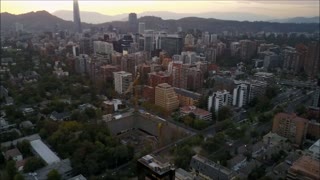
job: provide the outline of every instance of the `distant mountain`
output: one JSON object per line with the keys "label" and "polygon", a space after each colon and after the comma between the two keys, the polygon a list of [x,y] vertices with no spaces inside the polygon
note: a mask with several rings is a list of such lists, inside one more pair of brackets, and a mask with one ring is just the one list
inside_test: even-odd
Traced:
{"label": "distant mountain", "polygon": [[[53,30],[57,23],[60,29],[72,29],[73,27],[73,22],[64,20],[52,15],[46,11],[38,11],[36,12],[30,12],[25,14],[15,15],[8,13],[1,13],[1,31],[8,30],[14,30],[15,26],[15,23],[19,23],[23,24],[24,28],[24,29],[28,30],[37,31],[53,31]],[[90,25],[83,23],[84,27],[88,27]]]}
{"label": "distant mountain", "polygon": [[[240,32],[258,32],[262,31],[273,32],[312,32],[319,31],[319,24],[314,23],[306,24],[285,23],[257,22],[222,20],[210,18],[188,17],[175,20],[173,19],[165,20],[159,17],[151,16],[139,17],[139,22],[146,22],[146,29],[162,30],[166,30],[169,32],[176,32],[178,27],[182,27],[183,30],[187,30],[196,28],[200,30],[207,31],[214,33],[219,33],[223,31]],[[16,22],[23,24],[26,31],[53,31],[57,23],[60,29],[67,29],[72,31],[73,27],[73,22],[56,17],[45,11],[37,11],[18,15],[14,15],[7,13],[1,13],[1,31],[14,30],[14,26]],[[121,30],[121,32],[126,32],[128,25],[127,21],[114,21],[98,24],[92,24],[82,23],[84,29],[91,28],[89,27],[105,28],[109,27],[110,25]]]}
{"label": "distant mountain", "polygon": [[288,23],[320,23],[320,16],[316,16],[314,17],[298,17],[283,19],[278,19],[270,20],[270,22]]}
{"label": "distant mountain", "polygon": [[[102,13],[93,12],[81,11],[80,14],[81,21],[83,22],[97,24],[107,22],[122,20],[127,20],[128,14],[121,14],[113,16],[101,14]],[[54,15],[62,19],[70,21],[73,21],[73,11],[65,10],[60,10],[52,13]]]}
{"label": "distant mountain", "polygon": [[[262,15],[250,13],[234,12],[217,12],[195,13],[178,13],[166,11],[151,11],[147,12],[137,13],[137,17],[152,16],[160,17],[165,20],[172,19],[176,19],[174,20],[180,19],[186,17],[194,17],[209,18],[213,18],[227,20],[250,21],[265,21],[273,18],[273,17]],[[94,12],[81,11],[80,13],[81,19],[83,22],[96,24],[105,22],[118,21],[124,21],[128,19],[128,14],[121,14],[112,16]],[[73,20],[73,12],[68,10],[60,10],[52,13],[54,15],[62,19],[67,20]]]}
{"label": "distant mountain", "polygon": [[[139,22],[146,22],[146,29],[162,30],[166,30],[169,32],[176,32],[178,27],[180,27],[184,30],[197,29],[214,33],[219,33],[223,31],[236,32],[259,32],[263,31],[268,32],[312,32],[319,31],[319,24],[313,23],[307,24],[285,23],[277,23],[258,21],[254,22],[244,21],[240,21],[222,20],[210,18],[188,17],[176,20],[164,20],[161,18],[153,16],[147,16],[139,18]],[[128,23],[120,21],[110,22],[96,25],[98,27],[107,27],[110,25],[117,28],[122,29],[128,29]]]}

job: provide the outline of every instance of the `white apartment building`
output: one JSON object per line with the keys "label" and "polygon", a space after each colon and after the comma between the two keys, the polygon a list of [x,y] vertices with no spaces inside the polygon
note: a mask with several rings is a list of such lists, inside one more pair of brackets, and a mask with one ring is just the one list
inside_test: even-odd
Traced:
{"label": "white apartment building", "polygon": [[132,82],[132,74],[124,71],[118,71],[120,72],[115,72],[113,73],[114,77],[114,81],[115,91],[120,94],[124,93],[129,87],[131,82]]}
{"label": "white apartment building", "polygon": [[229,91],[225,90],[222,91],[220,91],[214,92],[210,97],[209,95],[208,102],[208,111],[211,111],[213,107],[216,113],[221,107],[231,105],[232,103],[232,96]]}

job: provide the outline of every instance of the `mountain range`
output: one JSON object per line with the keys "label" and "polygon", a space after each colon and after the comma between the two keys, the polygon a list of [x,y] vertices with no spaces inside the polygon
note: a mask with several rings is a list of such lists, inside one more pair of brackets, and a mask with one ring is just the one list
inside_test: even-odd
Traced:
{"label": "mountain range", "polygon": [[[238,12],[217,12],[195,13],[178,13],[166,11],[151,11],[149,12],[144,12],[136,14],[138,17],[151,16],[161,17],[162,19],[167,20],[172,19],[176,20],[187,17],[211,18],[226,20],[245,21],[264,21],[284,23],[319,23],[320,17],[297,17],[282,19],[276,19],[273,17],[269,16],[250,13]],[[105,15],[100,13],[94,12],[81,11],[80,14],[82,22],[97,24],[106,22],[117,21],[126,21],[128,18],[128,14],[121,14],[110,16],[112,15]],[[62,19],[73,21],[73,12],[68,10],[60,10],[52,13],[54,15]]]}
{"label": "mountain range", "polygon": [[[138,22],[146,22],[146,29],[165,30],[175,33],[178,27],[182,27],[183,30],[187,30],[196,28],[201,30],[218,33],[223,31],[242,32],[258,32],[262,31],[273,32],[312,32],[319,31],[319,24],[317,23],[302,24],[290,23],[283,23],[261,22],[263,21],[256,22],[242,21],[222,20],[210,18],[188,17],[175,20],[176,19],[171,19],[165,20],[159,17],[150,16],[139,17]],[[23,24],[25,30],[36,31],[53,31],[56,25],[58,25],[59,29],[64,29],[73,30],[74,25],[72,21],[64,20],[51,14],[46,11],[38,11],[19,15],[15,15],[8,13],[1,13],[1,31],[10,30],[14,30],[15,23],[19,23]],[[94,24],[82,23],[83,28],[86,29],[93,27],[102,28],[106,28],[111,25],[116,28],[121,29],[124,33],[128,28],[128,22],[123,20],[121,21],[116,21]]]}

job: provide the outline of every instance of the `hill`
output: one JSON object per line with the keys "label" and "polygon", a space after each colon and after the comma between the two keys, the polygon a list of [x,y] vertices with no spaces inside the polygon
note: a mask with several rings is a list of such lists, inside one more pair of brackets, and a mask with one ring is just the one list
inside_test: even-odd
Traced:
{"label": "hill", "polygon": [[[57,23],[61,29],[69,29],[69,30],[73,29],[73,22],[64,20],[52,15],[46,11],[38,11],[36,12],[30,12],[25,14],[15,15],[8,13],[1,13],[1,31],[12,30],[14,30],[15,26],[15,23],[19,23],[23,24],[24,28],[24,29],[34,31],[53,31]],[[84,24],[85,28],[86,27],[90,26],[88,24]]]}
{"label": "hill", "polygon": [[[271,32],[312,32],[319,31],[319,23],[300,24],[290,23],[275,23],[258,21],[254,22],[243,21],[221,20],[209,18],[188,17],[176,20],[164,20],[161,18],[153,16],[146,16],[139,18],[139,22],[146,22],[146,29],[167,30],[170,32],[176,32],[178,27],[182,27],[183,30],[187,30],[196,28],[204,31],[208,31],[214,33],[219,33],[223,31],[242,32],[258,32],[262,31]],[[71,30],[73,29],[73,21],[67,21],[52,15],[45,11],[37,11],[18,15],[14,15],[7,13],[1,13],[1,31],[14,30],[14,24],[17,22],[23,24],[25,30],[34,31],[53,31],[57,23],[59,28]],[[110,25],[122,30],[125,33],[128,28],[128,23],[125,21],[115,21],[104,23],[92,25],[94,24],[83,23],[83,29],[93,27],[106,28]]]}

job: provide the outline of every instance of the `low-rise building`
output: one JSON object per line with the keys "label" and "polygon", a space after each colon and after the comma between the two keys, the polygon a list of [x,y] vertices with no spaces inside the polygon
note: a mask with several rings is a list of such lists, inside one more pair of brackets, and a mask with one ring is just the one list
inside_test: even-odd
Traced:
{"label": "low-rise building", "polygon": [[213,179],[228,180],[235,179],[236,175],[236,172],[225,167],[208,159],[203,157],[199,155],[194,155],[191,160],[190,165],[190,167],[193,173],[196,174],[202,178],[207,179]]}
{"label": "low-rise building", "polygon": [[318,159],[316,160],[320,160],[320,139],[318,140],[311,146],[310,146],[306,152],[307,152],[307,154],[313,158]]}
{"label": "low-rise building", "polygon": [[175,170],[174,166],[167,161],[158,156],[153,155],[149,154],[142,157],[143,158],[138,159],[138,168],[137,166],[138,172],[138,178],[139,180],[152,179],[163,179],[174,180],[175,178]]}
{"label": "low-rise building", "polygon": [[319,180],[320,178],[320,164],[319,160],[311,158],[310,156],[303,156],[296,161],[295,161],[288,171],[287,174],[286,178],[287,180],[304,179],[308,179]]}
{"label": "low-rise building", "polygon": [[212,119],[212,113],[209,112],[205,110],[198,108],[194,106],[184,106],[180,108],[180,113],[182,116],[189,115],[191,113],[193,113],[197,119],[205,120],[207,121],[211,121]]}
{"label": "low-rise building", "polygon": [[201,94],[195,92],[189,91],[185,89],[179,88],[174,88],[174,92],[175,91],[177,96],[178,96],[180,106],[193,106],[197,105],[200,98],[201,98]]}
{"label": "low-rise building", "polygon": [[11,158],[15,161],[19,161],[23,160],[23,157],[20,151],[18,150],[20,149],[15,148],[13,149],[9,149],[11,150],[6,151],[4,155],[6,160],[9,160]]}

